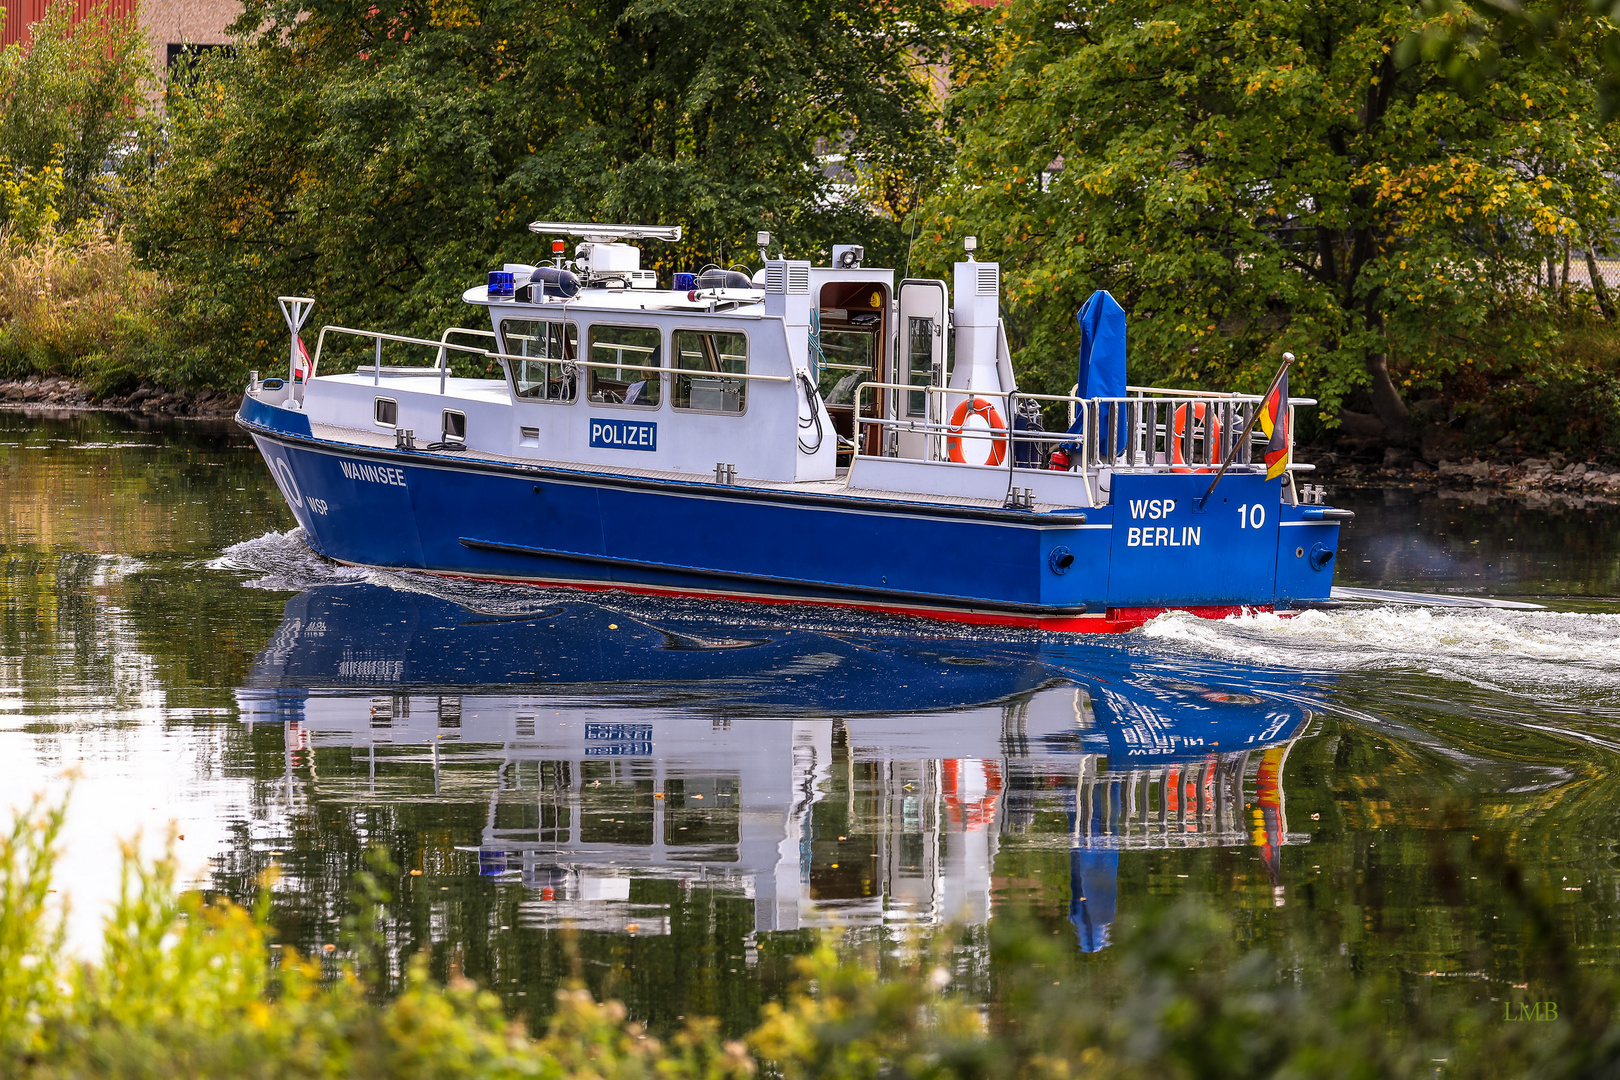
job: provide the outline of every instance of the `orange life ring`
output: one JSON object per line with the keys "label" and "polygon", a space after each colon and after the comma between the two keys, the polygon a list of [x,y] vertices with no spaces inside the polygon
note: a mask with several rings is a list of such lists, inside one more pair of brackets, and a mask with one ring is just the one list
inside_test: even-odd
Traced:
{"label": "orange life ring", "polygon": [[[963,455],[961,442],[964,421],[971,415],[978,415],[986,422],[991,430],[1006,430],[1006,425],[991,402],[975,397],[969,400],[962,401],[954,411],[951,421],[950,433],[946,440],[946,448],[949,459],[957,463],[967,463]],[[993,439],[990,457],[986,464],[999,465],[1005,460],[1007,441],[1005,433],[998,438]]]}
{"label": "orange life ring", "polygon": [[[1209,468],[1201,468],[1188,465],[1183,456],[1183,444],[1187,421],[1187,404],[1182,404],[1175,409],[1172,422],[1171,457],[1171,469],[1176,472],[1208,472],[1213,470]],[[1221,429],[1218,417],[1202,402],[1197,402],[1192,405],[1194,424],[1204,424],[1203,436],[1207,448],[1219,444]],[[1195,436],[1199,433],[1195,426]]]}

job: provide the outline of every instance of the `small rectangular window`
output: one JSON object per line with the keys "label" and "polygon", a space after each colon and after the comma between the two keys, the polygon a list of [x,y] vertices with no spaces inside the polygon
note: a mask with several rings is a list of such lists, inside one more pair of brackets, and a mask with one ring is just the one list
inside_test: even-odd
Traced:
{"label": "small rectangular window", "polygon": [[747,375],[748,343],[745,334],[729,332],[675,331],[673,345],[676,371],[673,405],[677,408],[720,413],[741,414],[746,408],[747,380],[728,376]]}
{"label": "small rectangular window", "polygon": [[[915,386],[926,386],[932,383],[933,350],[935,335],[935,322],[932,318],[920,317],[908,317],[906,349],[908,374],[907,382]],[[924,417],[927,412],[927,393],[913,391],[907,395],[907,416]]]}
{"label": "small rectangular window", "polygon": [[577,395],[576,375],[572,363],[578,356],[578,329],[575,323],[509,319],[500,323],[503,352],[520,359],[511,361],[515,394],[518,398],[556,403],[572,403]]}
{"label": "small rectangular window", "polygon": [[444,441],[451,442],[464,442],[466,438],[467,424],[466,417],[463,412],[448,409],[442,411],[442,436]]}
{"label": "small rectangular window", "polygon": [[652,408],[659,406],[661,398],[661,331],[651,328],[622,326],[607,324],[590,327],[590,360],[595,364],[608,366],[590,368],[590,398],[592,402]]}
{"label": "small rectangular window", "polygon": [[397,402],[393,399],[379,397],[374,400],[374,415],[375,423],[382,426],[393,427],[397,425],[398,409]]}

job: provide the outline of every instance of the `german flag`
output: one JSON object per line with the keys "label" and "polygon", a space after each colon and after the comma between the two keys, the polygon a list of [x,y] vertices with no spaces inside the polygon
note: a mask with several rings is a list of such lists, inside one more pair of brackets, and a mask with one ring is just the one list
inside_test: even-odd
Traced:
{"label": "german flag", "polygon": [[1274,479],[1283,474],[1290,463],[1289,398],[1289,381],[1286,365],[1262,403],[1260,412],[1257,418],[1259,426],[1268,438],[1264,458],[1267,468],[1266,479]]}

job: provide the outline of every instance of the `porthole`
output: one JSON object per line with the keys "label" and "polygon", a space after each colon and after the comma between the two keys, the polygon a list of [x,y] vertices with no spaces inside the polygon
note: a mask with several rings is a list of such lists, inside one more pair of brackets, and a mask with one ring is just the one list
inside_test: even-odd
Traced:
{"label": "porthole", "polygon": [[451,442],[464,442],[466,438],[467,422],[465,414],[459,411],[446,409],[442,413],[442,423],[441,430],[444,441]]}

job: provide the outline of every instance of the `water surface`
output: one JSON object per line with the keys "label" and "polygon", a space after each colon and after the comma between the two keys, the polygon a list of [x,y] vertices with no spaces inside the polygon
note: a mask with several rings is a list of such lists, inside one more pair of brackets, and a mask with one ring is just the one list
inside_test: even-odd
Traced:
{"label": "water surface", "polygon": [[1281,947],[1301,939],[1355,971],[1387,975],[1412,991],[1483,1000],[1528,992],[1548,961],[1524,945],[1525,907],[1501,889],[1501,868],[1514,866],[1584,962],[1611,964],[1616,956],[1615,776],[1620,648],[1620,514],[1610,505],[1532,507],[1469,493],[1336,491],[1359,516],[1339,552],[1341,584],[1540,598],[1544,612],[1371,607],[1213,623],[1173,616],[1116,639],[993,633],[847,613],[587,595],[337,569],[309,553],[250,446],[227,424],[142,425],[117,415],[0,412],[0,801],[15,805],[77,770],[64,883],[75,903],[74,943],[87,948],[117,879],[118,840],[144,828],[150,850],[169,829],[191,879],[218,894],[247,900],[273,865],[276,934],[306,951],[336,943],[365,851],[382,845],[396,864],[388,934],[397,961],[425,948],[441,975],[456,967],[493,987],[516,1012],[544,1013],[558,984],[576,973],[658,1026],[701,1011],[741,1031],[792,976],[790,960],[825,930],[902,943],[920,927],[959,926],[958,978],[988,993],[995,959],[986,927],[1017,912],[1060,936],[1077,955],[1106,957],[1124,920],[1191,895],[1227,912],[1244,940]]}

